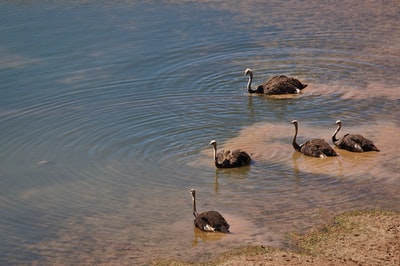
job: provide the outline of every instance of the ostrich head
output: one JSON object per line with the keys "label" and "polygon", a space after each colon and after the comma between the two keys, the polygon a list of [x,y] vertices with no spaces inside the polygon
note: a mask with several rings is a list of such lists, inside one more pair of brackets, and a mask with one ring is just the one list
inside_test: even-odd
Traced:
{"label": "ostrich head", "polygon": [[245,76],[252,75],[252,70],[250,68],[246,68],[245,71]]}
{"label": "ostrich head", "polygon": [[217,144],[216,140],[212,140],[209,144],[209,145],[213,145],[215,148]]}
{"label": "ostrich head", "polygon": [[195,193],[196,193],[195,189],[194,190],[193,188],[188,190],[189,192],[192,196],[193,197],[195,197]]}

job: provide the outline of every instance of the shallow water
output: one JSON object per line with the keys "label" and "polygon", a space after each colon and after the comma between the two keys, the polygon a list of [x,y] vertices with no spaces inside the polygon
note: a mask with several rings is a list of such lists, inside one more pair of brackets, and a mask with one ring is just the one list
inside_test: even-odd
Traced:
{"label": "shallow water", "polygon": [[[224,251],[247,244],[260,244],[281,247],[287,245],[287,235],[293,231],[302,232],[342,211],[353,209],[381,208],[400,211],[400,158],[397,154],[400,122],[400,91],[399,6],[396,1],[383,5],[374,1],[343,1],[340,7],[316,1],[268,1],[201,1],[191,2],[169,1],[80,1],[36,2],[14,1],[0,3],[0,145],[2,149],[0,156],[0,264],[143,264],[155,258],[176,258],[191,261],[205,261]],[[325,138],[329,143],[337,119],[343,120],[343,128],[339,134],[358,133],[372,139],[381,151],[361,154],[338,150],[339,157],[322,159],[306,157],[294,151],[291,145],[294,129],[290,122],[293,118],[299,121],[298,143],[311,138]],[[301,95],[285,97],[247,95],[244,71],[248,66],[254,70],[255,85],[276,74],[295,76],[308,85]],[[205,233],[193,228],[189,190],[192,186],[197,189],[199,211],[215,209],[221,212],[231,225],[232,234],[226,235]],[[216,138],[220,149],[242,148],[253,156],[253,165],[239,169],[215,170],[212,160],[212,150],[208,143]]]}

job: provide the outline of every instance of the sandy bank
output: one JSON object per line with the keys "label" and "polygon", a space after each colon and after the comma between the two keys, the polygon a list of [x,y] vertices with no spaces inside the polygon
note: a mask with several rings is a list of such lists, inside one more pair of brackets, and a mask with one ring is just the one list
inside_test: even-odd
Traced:
{"label": "sandy bank", "polygon": [[396,213],[388,211],[357,211],[347,212],[336,216],[329,224],[323,225],[303,235],[294,234],[290,235],[291,241],[290,249],[284,250],[261,246],[244,247],[221,255],[216,260],[200,264],[193,262],[189,262],[175,261],[163,259],[153,261],[152,265],[272,265],[400,265],[400,213]]}

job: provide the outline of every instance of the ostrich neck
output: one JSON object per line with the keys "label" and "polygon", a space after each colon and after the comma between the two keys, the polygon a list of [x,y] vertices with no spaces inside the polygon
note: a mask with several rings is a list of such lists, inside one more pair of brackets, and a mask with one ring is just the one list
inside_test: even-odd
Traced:
{"label": "ostrich neck", "polygon": [[340,131],[341,127],[341,125],[339,124],[337,129],[335,131],[332,136],[332,141],[335,142],[339,139],[336,139],[336,136],[339,131]]}
{"label": "ostrich neck", "polygon": [[218,163],[217,154],[217,146],[215,142],[213,145],[213,148],[214,160],[216,167],[218,167],[221,165]]}
{"label": "ostrich neck", "polygon": [[300,151],[300,147],[296,141],[296,139],[298,132],[298,126],[297,124],[293,124],[295,125],[295,134],[293,138],[293,143],[292,141],[293,147],[296,149],[294,150]]}
{"label": "ostrich neck", "polygon": [[194,217],[197,217],[198,215],[196,208],[196,201],[195,196],[196,195],[192,194],[193,206],[193,213]]}
{"label": "ostrich neck", "polygon": [[249,78],[247,86],[247,89],[249,93],[255,93],[255,91],[251,89],[252,79],[253,81],[253,75],[251,71],[249,74]]}
{"label": "ostrich neck", "polygon": [[213,146],[213,154],[215,162],[217,163],[217,148],[215,143]]}

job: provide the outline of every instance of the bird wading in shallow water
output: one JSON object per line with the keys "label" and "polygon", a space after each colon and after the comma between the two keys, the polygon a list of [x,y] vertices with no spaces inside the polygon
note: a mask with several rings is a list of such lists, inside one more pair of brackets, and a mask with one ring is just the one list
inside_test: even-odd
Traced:
{"label": "bird wading in shallow water", "polygon": [[247,68],[245,71],[245,75],[249,77],[248,83],[247,85],[247,89],[249,93],[254,93],[271,95],[290,94],[294,94],[301,93],[299,92],[307,86],[307,85],[300,82],[299,80],[285,76],[286,75],[275,76],[271,78],[262,84],[258,85],[254,91],[251,86],[253,79],[253,73],[251,69]]}
{"label": "bird wading in shallow water", "polygon": [[329,156],[337,156],[337,154],[331,146],[323,139],[315,139],[309,140],[300,145],[296,143],[296,139],[298,132],[298,120],[294,120],[290,122],[295,125],[295,134],[293,138],[292,144],[295,150],[300,152],[306,155],[314,157],[318,157],[323,158]]}
{"label": "bird wading in shallow water", "polygon": [[219,212],[215,211],[207,211],[199,214],[196,209],[196,193],[195,189],[190,189],[189,192],[191,194],[193,203],[193,214],[195,218],[194,221],[194,225],[198,228],[203,231],[212,232],[216,232],[229,233],[229,225],[225,219]]}
{"label": "bird wading in shallow water", "polygon": [[251,161],[251,159],[250,155],[246,152],[239,149],[238,149],[231,151],[229,150],[217,152],[217,142],[213,139],[210,143],[213,147],[213,153],[215,165],[218,168],[232,168],[250,165]]}
{"label": "bird wading in shallow water", "polygon": [[336,135],[340,130],[342,126],[342,122],[339,120],[337,120],[336,123],[338,126],[332,136],[332,141],[338,148],[343,149],[354,152],[380,151],[374,144],[372,141],[366,138],[359,134],[345,134],[342,138],[336,139]]}

